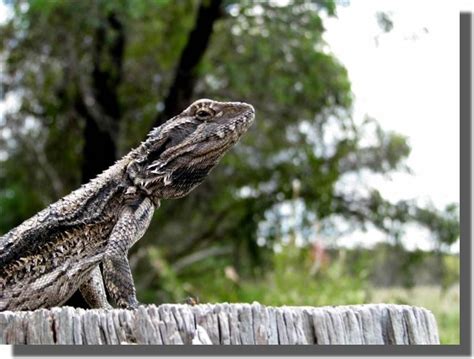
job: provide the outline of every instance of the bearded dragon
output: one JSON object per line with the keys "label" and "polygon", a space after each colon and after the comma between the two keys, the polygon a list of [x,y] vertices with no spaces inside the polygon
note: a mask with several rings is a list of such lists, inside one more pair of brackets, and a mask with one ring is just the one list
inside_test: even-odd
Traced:
{"label": "bearded dragon", "polygon": [[255,111],[251,105],[240,102],[220,102],[204,99],[195,102],[181,113],[150,132],[146,140],[94,179],[41,211],[4,235],[0,239],[0,311],[11,310],[31,310],[62,305],[78,289],[91,308],[111,308],[107,298],[107,294],[116,306],[122,308],[135,308],[139,305],[127,255],[129,250],[144,234],[161,200],[174,199],[185,196],[202,182],[223,156],[241,137],[253,123]]}

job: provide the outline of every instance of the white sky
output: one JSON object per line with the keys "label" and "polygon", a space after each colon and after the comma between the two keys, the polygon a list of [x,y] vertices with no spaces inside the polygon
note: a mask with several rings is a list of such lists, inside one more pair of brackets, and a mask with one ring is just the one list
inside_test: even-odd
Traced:
{"label": "white sky", "polygon": [[[410,1],[352,0],[348,6],[341,1],[337,9],[337,18],[325,19],[326,32],[325,37],[332,51],[347,68],[355,97],[354,118],[360,121],[366,114],[376,119],[385,130],[392,130],[408,136],[412,151],[406,163],[413,169],[414,175],[398,173],[392,176],[390,181],[385,178],[374,178],[369,181],[388,199],[393,200],[417,198],[422,202],[432,202],[437,208],[443,208],[446,204],[459,201],[459,11],[474,10],[474,3],[466,1]],[[404,241],[409,248],[432,248],[427,233],[415,228],[410,228]],[[357,233],[340,240],[340,244],[369,244],[383,239],[382,235],[371,233]],[[390,14],[394,24],[391,32],[383,33],[377,23],[376,14],[379,10]]]}

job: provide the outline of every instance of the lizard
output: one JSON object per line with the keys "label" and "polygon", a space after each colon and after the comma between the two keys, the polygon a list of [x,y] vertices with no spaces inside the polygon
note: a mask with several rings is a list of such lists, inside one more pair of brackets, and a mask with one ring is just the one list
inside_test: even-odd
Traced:
{"label": "lizard", "polygon": [[128,259],[128,251],[145,233],[155,210],[159,208],[161,200],[176,199],[186,195],[200,184],[228,150],[234,146],[253,123],[255,112],[252,106],[243,102],[220,102],[207,99],[202,99],[193,103],[181,113],[150,131],[146,140],[92,180],[49,206],[0,237],[0,311],[13,310],[32,310],[63,305],[78,289],[91,308],[114,308],[109,302],[109,297],[115,307],[133,309],[139,305]]}

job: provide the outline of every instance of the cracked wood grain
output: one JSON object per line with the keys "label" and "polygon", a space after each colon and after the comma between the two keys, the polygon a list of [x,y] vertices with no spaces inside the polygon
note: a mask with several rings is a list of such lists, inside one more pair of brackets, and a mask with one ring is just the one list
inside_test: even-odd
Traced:
{"label": "cracked wood grain", "polygon": [[163,344],[167,345],[184,344],[212,344],[216,345],[241,344],[297,344],[355,344],[359,345],[382,344],[439,344],[439,339],[436,321],[432,313],[427,309],[403,305],[379,304],[327,307],[269,307],[255,302],[251,304],[204,304],[192,306],[185,304],[141,305],[136,309],[96,309],[86,310],[78,308],[62,307],[16,312],[7,311],[0,313],[0,344]]}

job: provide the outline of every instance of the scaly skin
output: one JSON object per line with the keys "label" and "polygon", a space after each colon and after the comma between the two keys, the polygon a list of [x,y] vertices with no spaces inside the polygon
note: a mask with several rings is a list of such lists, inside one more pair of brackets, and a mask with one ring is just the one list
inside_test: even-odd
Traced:
{"label": "scaly skin", "polygon": [[117,307],[133,308],[138,305],[133,280],[127,258],[129,248],[144,234],[161,199],[171,199],[183,197],[201,183],[222,157],[240,138],[250,126],[254,118],[254,108],[248,104],[236,102],[220,102],[204,99],[195,102],[180,114],[149,133],[147,140],[93,180],[43,210],[0,238],[0,310],[30,310],[62,305],[78,288],[91,307],[111,308],[107,300],[106,291]]}

